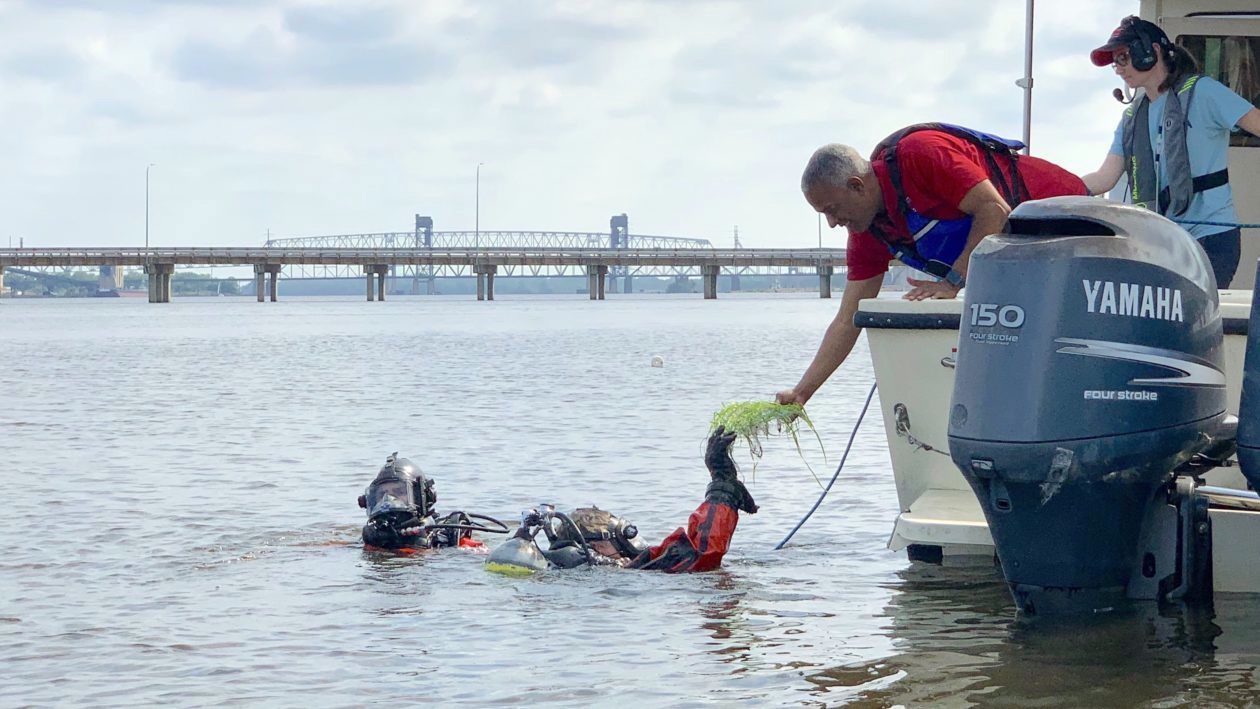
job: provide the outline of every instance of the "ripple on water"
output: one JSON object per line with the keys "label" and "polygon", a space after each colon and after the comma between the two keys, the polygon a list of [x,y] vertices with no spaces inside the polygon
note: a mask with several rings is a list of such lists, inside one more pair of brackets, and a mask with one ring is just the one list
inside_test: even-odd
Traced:
{"label": "ripple on water", "polygon": [[[684,522],[708,482],[701,460],[706,423],[720,402],[768,397],[802,372],[836,306],[815,298],[747,297],[608,300],[510,298],[490,304],[451,298],[400,298],[370,309],[356,300],[289,300],[263,309],[237,299],[182,299],[162,309],[132,302],[5,301],[6,365],[0,379],[9,409],[1,414],[8,514],[0,515],[0,696],[5,704],[358,705],[450,700],[478,706],[560,706],[841,705],[1158,706],[1241,705],[1254,700],[1260,656],[1260,619],[1250,598],[1218,599],[1214,611],[1153,607],[1055,632],[1015,624],[1008,592],[992,566],[945,568],[913,565],[884,549],[897,502],[879,422],[868,420],[830,497],[783,551],[772,550],[820,492],[790,443],[772,440],[754,476],[739,452],[762,512],[743,517],[723,571],[680,577],[597,569],[510,579],[483,571],[484,556],[457,549],[407,557],[363,552],[355,498],[393,450],[410,457],[438,481],[439,507],[482,511],[507,520],[543,500],[567,507],[596,503],[632,520],[654,542]],[[802,441],[818,477],[829,477],[872,379],[863,342],[853,358],[809,405],[831,461]]]}

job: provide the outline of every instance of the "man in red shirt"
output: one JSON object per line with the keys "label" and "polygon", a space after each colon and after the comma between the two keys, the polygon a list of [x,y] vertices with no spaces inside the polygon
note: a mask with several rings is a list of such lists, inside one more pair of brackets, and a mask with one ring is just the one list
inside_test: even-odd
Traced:
{"label": "man in red shirt", "polygon": [[941,280],[908,279],[912,287],[905,299],[954,298],[964,284],[970,254],[985,236],[1002,231],[1011,208],[1025,200],[1089,193],[1080,178],[1047,160],[1015,154],[1022,144],[964,128],[942,124],[919,124],[896,132],[877,146],[869,162],[848,145],[826,144],[812,155],[802,177],[802,190],[809,205],[826,217],[830,227],[843,226],[849,230],[847,258],[848,280],[838,313],[826,332],[817,353],[796,387],[777,393],[778,402],[804,404],[846,358],[856,342],[860,330],[852,323],[860,300],[878,295],[891,258],[896,258]]}

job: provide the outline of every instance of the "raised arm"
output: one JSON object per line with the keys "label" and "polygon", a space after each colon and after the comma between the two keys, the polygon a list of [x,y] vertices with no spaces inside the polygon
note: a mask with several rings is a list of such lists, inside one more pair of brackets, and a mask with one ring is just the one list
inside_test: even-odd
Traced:
{"label": "raised arm", "polygon": [[690,515],[686,528],[678,528],[660,544],[643,552],[630,563],[629,568],[670,572],[702,572],[719,568],[728,549],[739,518],[739,512],[756,513],[758,508],[744,484],[738,479],[736,466],[730,454],[730,448],[736,436],[720,427],[710,435],[706,448],[705,463],[711,477],[703,503]]}
{"label": "raised arm", "polygon": [[794,403],[804,405],[849,355],[861,331],[853,323],[861,299],[876,297],[881,290],[883,274],[867,279],[847,282],[841,301],[840,309],[825,333],[818,350],[803,376],[795,387],[777,393],[776,400],[782,404]]}

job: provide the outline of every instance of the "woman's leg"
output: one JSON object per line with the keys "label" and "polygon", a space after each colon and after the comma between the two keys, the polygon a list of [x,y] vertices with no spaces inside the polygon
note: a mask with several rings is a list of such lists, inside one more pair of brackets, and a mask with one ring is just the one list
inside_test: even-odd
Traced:
{"label": "woman's leg", "polygon": [[1239,227],[1215,234],[1198,239],[1200,244],[1209,258],[1216,278],[1218,288],[1227,289],[1232,281],[1239,264],[1241,247],[1241,233]]}

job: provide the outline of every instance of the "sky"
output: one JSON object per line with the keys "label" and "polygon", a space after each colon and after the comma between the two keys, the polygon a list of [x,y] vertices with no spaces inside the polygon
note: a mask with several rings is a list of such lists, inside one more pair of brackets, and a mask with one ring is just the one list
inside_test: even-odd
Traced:
{"label": "sky", "polygon": [[[150,242],[155,246],[255,246],[267,238],[411,230],[416,213],[433,216],[438,231],[474,228],[478,168],[481,230],[606,231],[610,215],[628,213],[631,233],[704,238],[728,247],[736,225],[744,247],[816,247],[818,222],[798,190],[801,170],[815,147],[840,141],[867,153],[881,138],[906,124],[949,121],[1015,138],[1021,136],[1025,3],[1020,0],[515,0],[339,0],[0,0],[0,246],[138,246],[144,243],[146,166],[149,171]],[[1093,171],[1104,158],[1122,107],[1109,94],[1119,84],[1111,70],[1092,67],[1088,50],[1104,42],[1121,17],[1138,12],[1138,0],[1060,0],[1037,3],[1031,151],[1078,173]],[[843,229],[824,232],[824,246],[844,246]]]}

